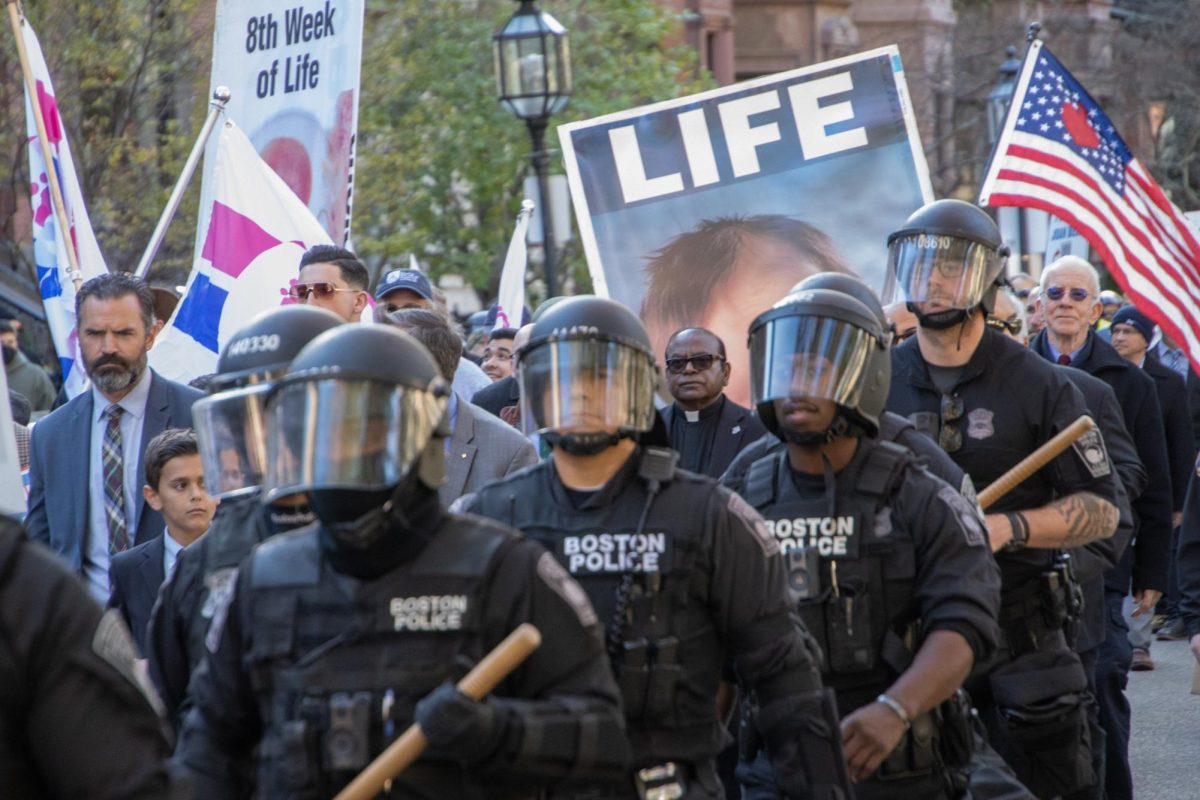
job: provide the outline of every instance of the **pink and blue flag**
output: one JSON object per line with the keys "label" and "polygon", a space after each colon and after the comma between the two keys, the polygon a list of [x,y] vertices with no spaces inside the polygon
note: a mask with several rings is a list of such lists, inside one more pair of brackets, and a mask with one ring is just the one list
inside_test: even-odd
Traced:
{"label": "pink and blue flag", "polygon": [[180,383],[214,372],[220,350],[236,330],[261,311],[294,301],[288,296],[289,287],[296,282],[301,255],[313,245],[332,243],[328,234],[307,207],[260,157],[246,135],[231,122],[225,121],[219,133],[213,167],[212,196],[200,198],[203,212],[198,227],[194,265],[183,297],[149,354],[154,370]]}
{"label": "pink and blue flag", "polygon": [[[89,219],[47,66],[35,33],[26,20],[22,19],[21,28],[37,97],[32,99],[26,90],[27,139],[30,169],[33,249],[40,292],[67,393],[72,398],[89,385],[79,351],[74,305],[76,288],[69,274],[70,264],[67,248],[72,247],[76,253],[82,282],[104,273],[107,269]],[[63,235],[52,203],[48,168],[44,158],[33,111],[33,102],[37,103],[42,113],[54,168],[61,189],[70,230]]]}

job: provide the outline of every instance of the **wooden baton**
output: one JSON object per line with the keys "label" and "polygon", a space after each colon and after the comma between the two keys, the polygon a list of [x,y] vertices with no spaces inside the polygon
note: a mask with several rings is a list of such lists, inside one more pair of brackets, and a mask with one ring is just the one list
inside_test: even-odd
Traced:
{"label": "wooden baton", "polygon": [[985,510],[1014,488],[1048,463],[1076,441],[1095,427],[1095,423],[1090,416],[1083,415],[989,485],[978,494],[978,500],[981,508]]}
{"label": "wooden baton", "polygon": [[[458,691],[475,700],[481,700],[535,651],[541,645],[541,634],[535,626],[525,623],[519,626],[477,664],[457,685]],[[385,786],[418,758],[428,743],[418,723],[412,723],[407,730],[370,764],[336,796],[334,800],[369,800],[377,796]]]}

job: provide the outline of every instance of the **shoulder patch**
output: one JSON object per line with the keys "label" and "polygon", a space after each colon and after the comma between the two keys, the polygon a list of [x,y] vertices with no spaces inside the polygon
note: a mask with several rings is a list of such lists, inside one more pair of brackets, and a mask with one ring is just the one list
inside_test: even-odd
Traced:
{"label": "shoulder patch", "polygon": [[230,568],[226,570],[221,570],[213,574],[210,578],[215,578],[221,573],[229,573],[222,577],[220,585],[209,585],[210,594],[205,603],[205,609],[210,610],[211,620],[205,639],[205,647],[211,652],[216,652],[234,593],[238,574],[237,568]]}
{"label": "shoulder patch", "polygon": [[140,663],[134,641],[118,610],[109,608],[101,618],[92,640],[92,648],[94,653],[113,668],[140,691],[149,704],[160,717],[165,717],[166,712],[165,707],[150,680],[144,663]]}
{"label": "shoulder patch", "polygon": [[551,553],[545,551],[539,559],[536,567],[538,576],[574,611],[583,627],[590,627],[597,624],[598,618],[584,590],[566,571]]}
{"label": "shoulder patch", "polygon": [[1099,478],[1110,474],[1111,468],[1105,444],[1099,428],[1094,427],[1074,442],[1072,447],[1080,458],[1093,478]]}
{"label": "shoulder patch", "polygon": [[753,534],[762,549],[765,556],[770,557],[780,553],[779,544],[769,530],[762,516],[740,495],[725,489],[729,496],[727,507],[734,516],[740,519]]}
{"label": "shoulder patch", "polygon": [[949,507],[952,515],[963,535],[967,545],[973,547],[979,547],[986,546],[987,538],[985,533],[984,524],[977,504],[969,502],[960,492],[947,484],[938,489],[937,498]]}

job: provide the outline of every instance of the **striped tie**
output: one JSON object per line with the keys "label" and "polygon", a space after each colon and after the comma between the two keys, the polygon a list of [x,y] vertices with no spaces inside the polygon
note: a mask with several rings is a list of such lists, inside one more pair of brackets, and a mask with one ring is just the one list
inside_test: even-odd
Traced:
{"label": "striped tie", "polygon": [[109,551],[110,555],[126,550],[129,546],[124,489],[123,449],[120,421],[123,410],[119,405],[112,405],[104,412],[108,418],[102,445],[102,464],[103,468],[105,513],[109,532]]}

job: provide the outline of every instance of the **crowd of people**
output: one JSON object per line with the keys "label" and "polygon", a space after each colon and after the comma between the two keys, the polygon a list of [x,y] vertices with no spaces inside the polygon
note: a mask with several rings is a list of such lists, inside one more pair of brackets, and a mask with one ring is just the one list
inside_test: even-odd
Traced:
{"label": "crowd of people", "polygon": [[[90,279],[75,295],[79,340],[90,388],[68,402],[20,351],[12,324],[0,324],[18,439],[28,466],[28,509],[21,524],[0,520],[0,776],[13,797],[333,797],[415,722],[428,742],[421,759],[365,796],[619,798],[1130,798],[1128,671],[1154,669],[1151,641],[1188,639],[1200,657],[1200,385],[1184,352],[1142,311],[1102,287],[1092,264],[1068,255],[1034,277],[1004,275],[1007,253],[994,222],[976,206],[948,199],[923,206],[889,237],[888,283],[880,294],[843,270],[817,272],[774,298],[736,342],[658,309],[650,326],[618,302],[591,296],[548,299],[515,329],[484,323],[464,333],[421,271],[385,270],[371,292],[368,271],[350,250],[318,245],[303,255],[289,303],[250,319],[225,344],[214,372],[184,387],[147,366],[160,325],[147,284],[121,272]],[[541,630],[542,646],[481,699],[456,683],[522,622]],[[1096,425],[1004,495],[976,495],[1083,415]],[[704,258],[682,244],[659,261]]]}

